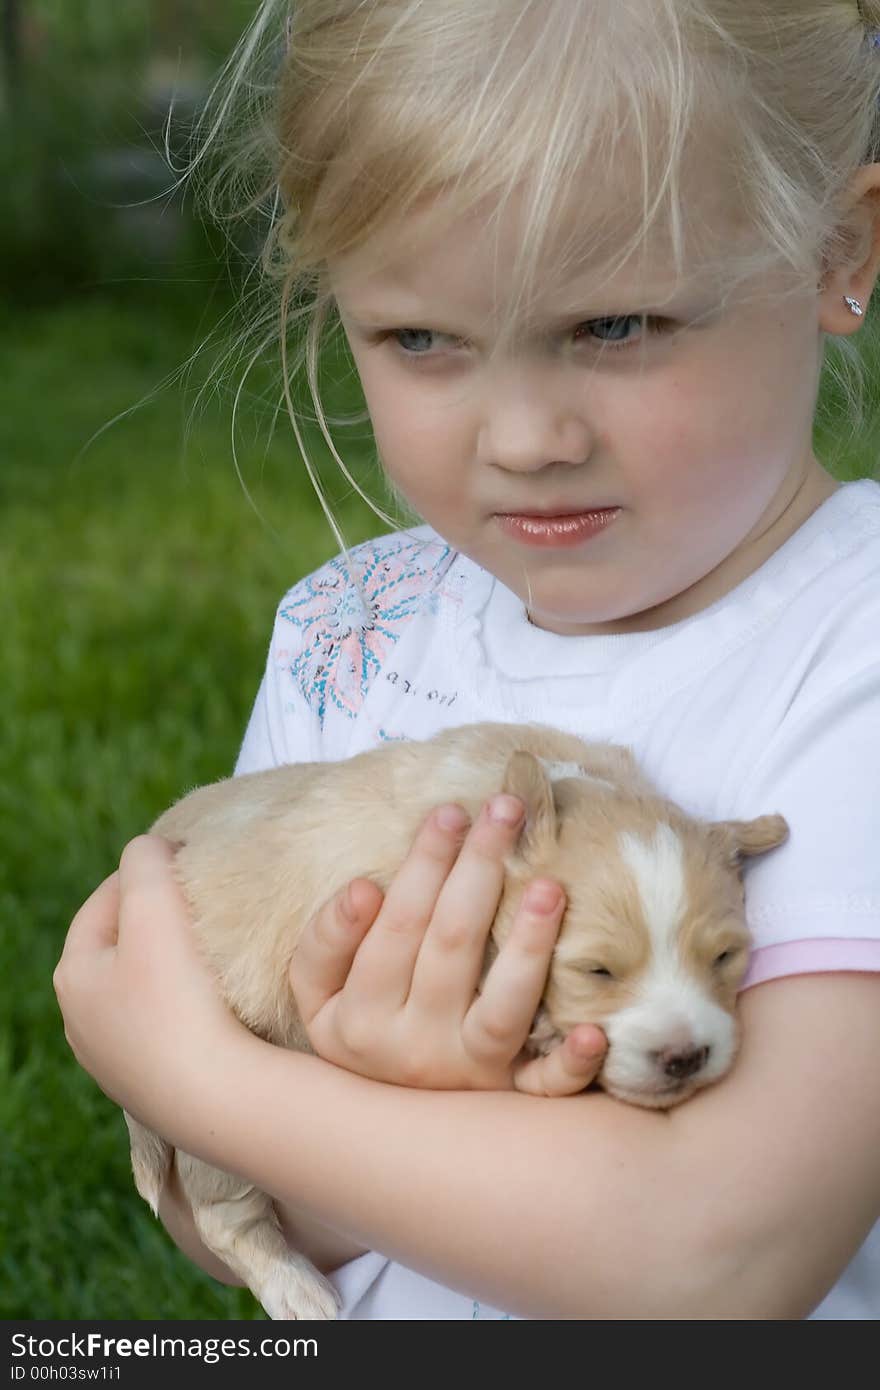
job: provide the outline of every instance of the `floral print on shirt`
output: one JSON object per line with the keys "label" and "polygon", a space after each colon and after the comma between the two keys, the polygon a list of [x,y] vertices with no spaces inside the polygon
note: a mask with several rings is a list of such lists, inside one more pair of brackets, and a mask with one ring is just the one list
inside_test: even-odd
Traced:
{"label": "floral print on shirt", "polygon": [[372,681],[399,640],[407,623],[418,613],[444,575],[454,554],[447,545],[415,539],[405,533],[396,533],[360,544],[349,552],[356,578],[350,573],[343,554],[336,557],[297,584],[280,606],[279,617],[293,624],[299,638],[289,672],[323,728],[328,707],[333,706],[351,720],[359,714]]}

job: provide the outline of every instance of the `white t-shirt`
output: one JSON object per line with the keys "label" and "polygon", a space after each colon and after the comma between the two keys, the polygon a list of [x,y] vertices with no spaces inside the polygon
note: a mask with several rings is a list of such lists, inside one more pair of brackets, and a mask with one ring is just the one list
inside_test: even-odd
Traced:
{"label": "white t-shirt", "polygon": [[[532,626],[518,597],[425,526],[380,537],[337,557],[294,586],[279,605],[265,673],[235,771],[241,773],[293,762],[343,759],[389,740],[425,738],[444,728],[483,720],[546,723],[584,738],[628,744],[657,788],[695,817],[736,820],[779,811],[789,822],[791,837],[783,847],[749,865],[746,876],[747,914],[755,945],[745,987],[780,976],[834,970],[880,972],[880,483],[864,480],[844,485],[753,575],[702,613],[653,633],[565,638]],[[345,1301],[343,1317],[382,1319],[502,1318],[508,1315],[440,1286],[374,1253],[345,1265],[333,1278]],[[880,1316],[880,1222],[813,1318],[870,1320]]]}

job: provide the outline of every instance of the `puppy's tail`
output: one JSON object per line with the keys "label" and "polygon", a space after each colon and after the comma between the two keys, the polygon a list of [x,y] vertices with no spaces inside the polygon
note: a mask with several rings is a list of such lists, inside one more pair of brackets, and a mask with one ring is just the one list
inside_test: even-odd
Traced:
{"label": "puppy's tail", "polygon": [[137,1191],[157,1217],[161,1193],[170,1172],[174,1151],[173,1147],[124,1112],[130,1137],[132,1170]]}

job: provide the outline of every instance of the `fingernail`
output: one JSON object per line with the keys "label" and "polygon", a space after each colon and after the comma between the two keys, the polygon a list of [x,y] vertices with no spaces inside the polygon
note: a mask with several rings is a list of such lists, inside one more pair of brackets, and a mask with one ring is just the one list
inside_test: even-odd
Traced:
{"label": "fingernail", "polygon": [[585,1036],[578,1034],[572,1040],[574,1050],[578,1058],[585,1060],[592,1060],[602,1055],[606,1051],[607,1042],[603,1034],[590,1031]]}
{"label": "fingernail", "polygon": [[525,897],[525,904],[528,909],[540,912],[551,912],[558,906],[560,898],[560,890],[556,885],[546,881],[539,880],[529,885]]}
{"label": "fingernail", "polygon": [[489,805],[489,815],[493,821],[511,826],[517,825],[523,819],[524,811],[522,803],[516,798],[506,794],[502,794],[492,799]]}
{"label": "fingernail", "polygon": [[440,807],[436,814],[436,821],[442,829],[453,832],[459,832],[467,827],[468,819],[466,812],[460,807],[456,805]]}

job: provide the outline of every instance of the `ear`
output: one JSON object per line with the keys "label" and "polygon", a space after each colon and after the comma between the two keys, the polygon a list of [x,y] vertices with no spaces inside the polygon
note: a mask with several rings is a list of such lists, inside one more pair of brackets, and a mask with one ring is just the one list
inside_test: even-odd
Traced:
{"label": "ear", "polygon": [[526,822],[522,836],[524,842],[533,843],[549,839],[556,840],[558,825],[552,785],[544,768],[536,757],[528,752],[519,749],[511,755],[506,766],[502,790],[518,797],[524,802],[526,809]]}
{"label": "ear", "polygon": [[855,316],[847,305],[846,296],[860,301],[866,311],[880,271],[880,164],[875,163],[860,167],[847,189],[841,213],[849,250],[843,263],[834,266],[823,260],[823,274],[819,299],[819,326],[824,332],[840,336],[849,336],[862,326],[865,317]]}
{"label": "ear", "polygon": [[765,815],[749,821],[730,821],[717,823],[710,827],[710,839],[733,867],[739,867],[744,858],[762,854],[781,845],[788,838],[789,826],[781,815]]}

